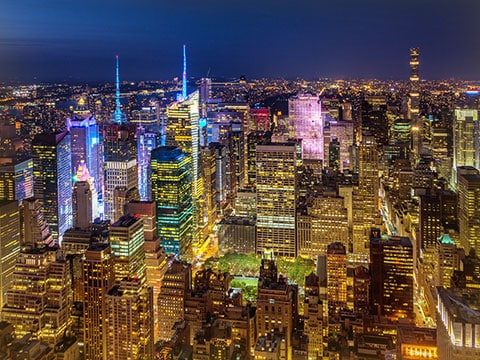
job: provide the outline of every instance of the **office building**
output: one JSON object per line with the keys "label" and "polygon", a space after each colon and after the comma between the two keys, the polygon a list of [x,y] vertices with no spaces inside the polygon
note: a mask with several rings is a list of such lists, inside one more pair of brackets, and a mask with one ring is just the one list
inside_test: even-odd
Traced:
{"label": "office building", "polygon": [[54,240],[57,244],[61,243],[61,239],[65,231],[72,227],[73,222],[72,209],[72,181],[71,158],[71,144],[70,135],[67,131],[62,133],[46,134],[37,135],[32,141],[32,145],[34,172],[34,194],[35,198],[41,201],[43,215],[49,227]]}
{"label": "office building", "polygon": [[297,143],[273,143],[266,145],[256,145],[256,156],[257,228],[257,241],[256,252],[261,253],[265,250],[273,250],[277,256],[295,257],[297,253],[296,236],[296,209],[298,193],[297,186]]}
{"label": "office building", "polygon": [[14,276],[14,271],[17,257],[20,250],[21,237],[20,216],[20,210],[17,201],[0,200],[0,305],[2,309],[6,298],[6,293],[9,288]]}
{"label": "office building", "polygon": [[53,246],[53,239],[47,223],[44,218],[40,201],[36,199],[30,198],[23,201],[21,205],[21,234],[22,246],[29,246],[42,245]]}
{"label": "office building", "polygon": [[192,232],[194,231],[193,216],[193,209],[192,158],[178,148],[169,146],[156,148],[152,153],[151,165],[152,173],[151,179],[152,185],[152,200],[156,201],[157,207],[156,211],[157,219],[157,234],[161,241],[161,243],[167,253],[190,256],[192,253]]}
{"label": "office building", "polygon": [[460,244],[467,252],[471,249],[473,249],[478,253],[480,253],[480,210],[478,205],[480,200],[480,174],[477,169],[473,169],[467,173],[460,172],[458,175],[457,189],[458,187],[458,218],[460,238]]}

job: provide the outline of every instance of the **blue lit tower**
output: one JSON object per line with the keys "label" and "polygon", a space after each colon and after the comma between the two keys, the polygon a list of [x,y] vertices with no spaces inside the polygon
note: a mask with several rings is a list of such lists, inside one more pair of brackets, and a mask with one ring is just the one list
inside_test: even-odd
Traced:
{"label": "blue lit tower", "polygon": [[193,211],[192,190],[192,158],[187,154],[177,147],[171,146],[162,146],[153,150],[151,154],[151,166],[152,200],[156,201],[157,213],[157,233],[166,252],[187,257],[191,256],[192,250]]}
{"label": "blue lit tower", "polygon": [[32,143],[34,181],[34,197],[42,202],[42,211],[47,222],[55,242],[59,244],[65,231],[73,226],[72,205],[71,135],[67,131],[62,133],[42,134],[35,136]]}
{"label": "blue lit tower", "polygon": [[117,123],[121,123],[125,121],[125,116],[122,112],[121,110],[120,95],[120,88],[119,67],[119,57],[120,56],[116,55],[116,81],[115,102],[115,108],[113,121]]}
{"label": "blue lit tower", "polygon": [[182,99],[184,99],[184,101],[187,97],[187,70],[186,51],[186,47],[187,46],[183,45],[183,64],[182,83]]}

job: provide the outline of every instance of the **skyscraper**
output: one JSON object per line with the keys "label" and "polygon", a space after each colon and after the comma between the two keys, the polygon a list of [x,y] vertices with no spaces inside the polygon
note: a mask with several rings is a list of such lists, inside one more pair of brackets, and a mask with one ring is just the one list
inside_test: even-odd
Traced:
{"label": "skyscraper", "polygon": [[67,119],[67,127],[71,135],[72,165],[72,175],[76,175],[80,167],[88,169],[88,172],[92,179],[91,181],[95,188],[95,192],[97,196],[95,203],[98,203],[98,211],[99,215],[103,215],[103,197],[104,175],[103,152],[103,140],[101,135],[100,127],[97,123],[94,115],[89,115],[83,118],[75,117]]}
{"label": "skyscraper", "polygon": [[472,169],[472,173],[459,173],[457,186],[458,188],[458,218],[460,237],[460,244],[467,252],[471,249],[474,249],[477,253],[480,253],[480,209],[478,205],[480,201],[480,174],[477,169]]}
{"label": "skyscraper", "polygon": [[178,148],[170,146],[160,147],[152,151],[151,165],[152,173],[151,179],[152,185],[152,199],[157,203],[157,231],[162,245],[167,253],[171,253],[179,255],[192,255],[192,232],[194,228],[193,220],[192,187],[192,158]]}
{"label": "skyscraper", "polygon": [[79,181],[75,183],[73,191],[73,211],[74,227],[83,229],[87,229],[93,221],[92,196],[92,192],[90,188],[90,184],[86,181]]}
{"label": "skyscraper", "polygon": [[6,295],[6,301],[2,310],[2,319],[14,325],[16,334],[20,336],[31,333],[36,337],[52,345],[58,343],[70,325],[70,316],[72,301],[70,273],[70,266],[57,250],[48,248],[44,246],[38,247],[23,247],[16,261],[14,275]]}
{"label": "skyscraper", "polygon": [[85,344],[84,353],[85,360],[98,360],[107,358],[107,310],[106,301],[107,293],[114,283],[114,265],[110,245],[106,243],[96,243],[89,246],[85,253],[82,267],[83,289],[84,296],[83,301],[84,339]]}
{"label": "skyscraper", "polygon": [[[124,214],[115,210],[115,203],[121,199],[115,199],[115,190],[120,189],[120,194],[133,199],[137,198],[138,175],[137,164],[137,144],[135,136],[136,132],[135,126],[130,124],[121,124],[111,123],[105,125],[103,129],[105,168],[105,195],[104,199],[105,215],[105,219],[115,221]],[[124,200],[119,207],[121,208],[126,204]]]}
{"label": "skyscraper", "polygon": [[413,248],[410,239],[406,237],[389,237],[386,239],[379,237],[379,229],[372,229],[372,236],[370,244],[370,250],[371,294],[370,299],[372,308],[379,315],[384,316],[393,321],[404,319],[413,321],[414,317],[413,288],[413,274],[414,270],[413,257]]}
{"label": "skyscraper", "polygon": [[112,121],[118,124],[119,124],[123,123],[126,119],[125,115],[124,114],[121,109],[121,105],[120,98],[121,94],[120,89],[120,85],[119,64],[119,57],[120,56],[116,55],[116,63],[115,82],[116,85],[115,90],[115,112],[114,110]]}
{"label": "skyscraper", "polygon": [[158,299],[159,328],[160,332],[159,339],[166,341],[170,340],[175,332],[173,328],[175,323],[184,319],[185,303],[186,293],[191,290],[192,280],[191,265],[177,260],[173,260],[165,274]]}
{"label": "skyscraper", "polygon": [[44,217],[48,224],[55,242],[60,243],[64,232],[71,227],[73,222],[72,203],[71,137],[67,131],[62,133],[46,134],[37,135],[32,142],[32,146],[34,169],[34,196],[41,201]]}
{"label": "skyscraper", "polygon": [[309,94],[299,94],[296,96],[289,99],[289,117],[291,117],[295,128],[295,137],[302,140],[302,144],[303,156],[305,159],[324,160],[323,126],[323,122],[321,108],[321,103],[318,96]]}
{"label": "skyscraper", "polygon": [[327,267],[327,299],[330,312],[338,312],[347,305],[347,262],[346,249],[345,245],[339,242],[335,242],[328,245],[326,253]]}
{"label": "skyscraper", "polygon": [[470,166],[479,168],[480,164],[478,163],[480,148],[480,124],[478,120],[478,109],[456,109],[455,111],[453,127],[453,166],[452,183],[456,185],[457,177],[457,168],[463,166]]}
{"label": "skyscraper", "polygon": [[423,125],[420,116],[420,111],[419,107],[420,103],[420,94],[419,83],[420,79],[419,74],[419,64],[420,66],[419,58],[420,52],[418,48],[410,48],[410,63],[409,61],[410,68],[410,88],[408,98],[408,117],[413,124],[412,129],[413,134],[412,138],[413,142],[413,153],[415,158],[418,159],[422,144],[424,133]]}
{"label": "skyscraper", "polygon": [[132,279],[124,278],[120,283],[113,286],[108,292],[105,299],[106,315],[106,321],[105,325],[107,358],[116,360],[125,359],[153,359],[154,331],[153,304],[153,296],[152,289],[144,284],[138,279]]}
{"label": "skyscraper", "polygon": [[0,306],[3,307],[7,290],[8,290],[13,279],[13,275],[17,257],[20,250],[20,241],[21,237],[20,224],[20,212],[18,203],[16,201],[0,200]]}
{"label": "skyscraper", "polygon": [[281,143],[259,144],[256,147],[256,153],[257,229],[257,241],[256,252],[261,253],[265,250],[271,250],[279,256],[295,257],[297,253],[296,234],[296,224],[297,186],[297,147],[295,142]]}
{"label": "skyscraper", "polygon": [[49,246],[53,246],[53,239],[48,226],[44,218],[40,201],[36,199],[27,199],[22,202],[21,209],[22,214],[21,216],[22,246],[35,246],[43,244]]}
{"label": "skyscraper", "polygon": [[115,279],[117,282],[123,280],[124,278],[137,279],[143,284],[146,280],[145,273],[146,268],[145,261],[144,237],[143,222],[139,217],[129,215],[125,215],[111,225],[110,232],[110,241],[114,262],[114,267]]}

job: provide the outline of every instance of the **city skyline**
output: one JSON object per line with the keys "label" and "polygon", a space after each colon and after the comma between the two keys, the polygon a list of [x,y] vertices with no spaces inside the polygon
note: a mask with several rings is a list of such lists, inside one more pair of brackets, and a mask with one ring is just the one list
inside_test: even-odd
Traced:
{"label": "city skyline", "polygon": [[424,67],[422,77],[428,79],[460,78],[473,80],[480,78],[476,65],[480,60],[480,47],[477,41],[474,14],[480,10],[480,4],[467,0],[454,3],[450,1],[407,1],[385,4],[376,0],[363,4],[347,0],[334,4],[318,1],[305,1],[300,5],[284,1],[272,3],[266,0],[260,5],[251,1],[225,5],[214,1],[204,5],[198,5],[191,1],[181,3],[143,1],[134,5],[126,1],[94,3],[90,1],[64,6],[58,1],[50,0],[41,4],[29,1],[5,5],[0,18],[0,81],[32,82],[37,81],[110,81],[112,60],[117,53],[121,57],[123,78],[129,81],[167,79],[181,76],[181,46],[186,43],[189,55],[189,75],[196,77],[238,77],[243,74],[249,78],[267,77],[272,78],[366,78],[399,79],[407,77],[409,68],[405,66],[406,50],[416,46],[421,48]]}

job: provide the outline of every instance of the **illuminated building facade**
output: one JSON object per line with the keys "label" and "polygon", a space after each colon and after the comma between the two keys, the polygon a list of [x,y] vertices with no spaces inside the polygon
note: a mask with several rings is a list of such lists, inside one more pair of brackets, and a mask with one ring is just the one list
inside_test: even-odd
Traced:
{"label": "illuminated building facade", "polygon": [[478,109],[455,109],[453,129],[453,176],[452,180],[455,184],[457,180],[457,168],[463,166],[470,166],[478,168],[480,165],[478,162],[480,151],[480,131],[478,119]]}
{"label": "illuminated building facade", "polygon": [[192,234],[194,227],[193,220],[192,167],[192,158],[178,148],[169,146],[160,147],[152,151],[151,165],[152,173],[151,177],[152,185],[152,199],[157,203],[157,233],[166,252],[181,255],[187,255],[191,254],[192,238]]}
{"label": "illuminated building facade", "polygon": [[458,215],[460,238],[460,244],[467,252],[471,249],[474,249],[478,254],[480,250],[480,209],[478,205],[480,200],[480,173],[475,169],[471,169],[471,171],[467,173],[460,172],[458,175],[457,189],[458,187]]}
{"label": "illuminated building facade", "polygon": [[67,119],[67,127],[71,135],[72,167],[72,175],[77,175],[79,168],[86,167],[92,179],[91,181],[95,188],[97,198],[95,202],[99,204],[98,209],[99,214],[102,214],[104,176],[103,151],[101,132],[94,116],[90,115],[84,118],[73,117],[72,119]]}
{"label": "illuminated building facade", "polygon": [[150,167],[151,151],[160,145],[160,140],[156,133],[152,132],[147,132],[144,127],[139,127],[137,131],[138,151],[138,188],[140,200],[145,201],[149,200],[151,198]]}
{"label": "illuminated building facade", "polygon": [[297,144],[293,143],[276,143],[257,145],[256,152],[257,228],[257,244],[256,252],[261,253],[265,250],[271,250],[279,256],[295,257],[297,253],[296,234],[296,227],[297,183]]}
{"label": "illuminated building facade", "polygon": [[471,293],[466,292],[463,294],[452,289],[437,288],[437,350],[439,359],[448,359],[471,360],[476,359],[480,357],[480,313],[476,307],[474,308],[475,301]]}
{"label": "illuminated building facade", "polygon": [[342,242],[347,248],[350,242],[349,226],[347,210],[344,204],[344,198],[337,196],[318,196],[313,199],[312,203],[307,206],[306,213],[299,213],[297,216],[297,237],[300,254],[315,259],[318,255],[322,255],[326,254],[327,246],[332,243],[337,242]]}
{"label": "illuminated building facade", "polygon": [[173,260],[164,276],[160,293],[158,297],[159,335],[160,340],[167,341],[171,339],[174,333],[174,323],[184,320],[185,302],[187,292],[191,290],[192,278],[191,265],[177,260]]}
{"label": "illuminated building facade", "polygon": [[[112,123],[106,124],[103,128],[105,181],[105,190],[104,203],[105,219],[110,220],[113,222],[123,215],[122,211],[115,211],[115,190],[120,187],[123,193],[131,193],[133,199],[136,195],[132,195],[137,192],[138,180],[137,153],[136,129],[134,125],[128,124],[120,124]],[[122,203],[120,209],[126,204]]]}
{"label": "illuminated building facade", "polygon": [[113,285],[115,280],[114,275],[114,265],[110,245],[106,243],[97,243],[89,246],[85,253],[82,265],[83,291],[84,295],[83,304],[84,340],[85,345],[84,350],[84,354],[85,360],[92,360],[105,359],[107,356],[107,326],[106,322],[107,316],[107,308],[106,304],[107,292]]}
{"label": "illuminated building facade", "polygon": [[320,293],[320,279],[313,272],[306,277],[305,282],[304,322],[304,329],[305,333],[308,337],[308,359],[317,359],[323,357],[323,329],[324,325],[322,296]]}
{"label": "illuminated building facade", "polygon": [[249,110],[249,117],[250,123],[248,131],[251,132],[259,131],[264,132],[270,131],[271,124],[270,123],[270,108],[258,108],[253,108]]}
{"label": "illuminated building facade", "polygon": [[153,358],[154,333],[153,302],[153,295],[152,288],[146,286],[138,279],[123,279],[120,283],[113,286],[108,292],[105,299],[106,315],[106,340],[107,358],[112,359],[149,359]]}
{"label": "illuminated building facade", "polygon": [[41,244],[49,246],[53,245],[53,239],[48,226],[44,218],[40,201],[36,199],[28,199],[23,201],[21,206],[22,216],[21,215],[22,223],[22,246],[30,246],[41,245]]}
{"label": "illuminated building facade", "polygon": [[296,286],[288,284],[287,279],[277,273],[277,267],[274,260],[264,258],[261,263],[259,280],[258,284],[257,307],[257,337],[266,336],[276,331],[282,335],[286,342],[286,348],[289,360],[291,358],[292,350],[292,339],[293,329],[296,323],[298,317],[297,304],[297,298],[298,290]]}
{"label": "illuminated building facade", "polygon": [[75,183],[73,191],[73,213],[74,227],[83,229],[87,229],[93,221],[92,196],[92,192],[90,188],[90,184],[86,181],[79,181]]}
{"label": "illuminated building facade", "polygon": [[0,200],[0,306],[3,308],[7,292],[13,279],[16,260],[20,250],[21,233],[20,224],[20,211],[17,201]]}
{"label": "illuminated building facade", "polygon": [[410,48],[410,63],[409,61],[410,68],[410,88],[408,96],[408,117],[412,122],[412,137],[413,143],[412,145],[414,156],[418,160],[424,134],[424,129],[422,121],[420,117],[420,89],[419,85],[420,81],[419,71],[420,61],[419,62],[420,50],[417,48]]}
{"label": "illuminated building facade", "polygon": [[114,260],[114,269],[115,279],[117,282],[127,278],[134,278],[139,280],[143,284],[146,280],[145,276],[146,266],[145,262],[144,235],[143,222],[141,218],[130,215],[124,215],[117,221],[110,226],[110,243]]}
{"label": "illuminated building facade", "polygon": [[339,242],[335,242],[328,245],[326,253],[327,277],[327,296],[329,311],[332,312],[337,312],[341,309],[346,307],[347,301],[347,254],[345,245]]}
{"label": "illuminated building facade", "polygon": [[379,229],[372,229],[372,236],[370,244],[370,254],[371,292],[371,305],[373,310],[378,314],[386,317],[393,321],[397,321],[401,319],[414,320],[413,287],[413,249],[412,244],[409,238],[405,237],[392,236],[385,239],[379,236]]}
{"label": "illuminated building facade", "polygon": [[324,154],[323,121],[322,116],[321,103],[317,95],[299,94],[298,95],[289,99],[289,117],[292,118],[295,128],[295,137],[302,140],[302,146],[304,159],[324,160]]}
{"label": "illuminated building facade", "polygon": [[24,247],[18,255],[12,280],[6,295],[6,301],[2,310],[2,319],[12,324],[18,337],[31,333],[37,338],[42,340],[54,346],[63,336],[70,324],[70,318],[72,293],[70,278],[70,270],[69,263],[60,257],[56,250],[43,247]]}
{"label": "illuminated building facade", "polygon": [[42,210],[55,242],[60,243],[64,232],[73,226],[72,205],[72,186],[71,153],[71,138],[68,132],[62,133],[36,135],[32,143],[34,171],[34,196],[42,202]]}

